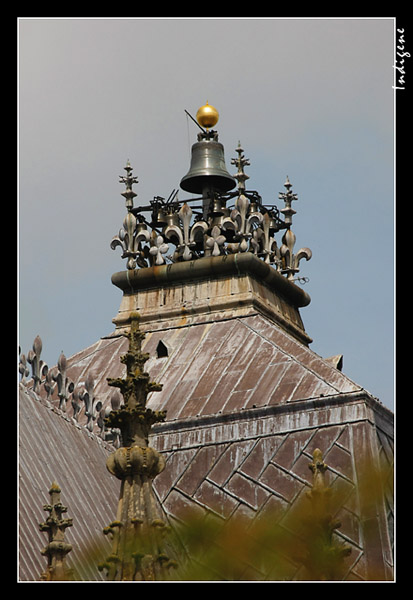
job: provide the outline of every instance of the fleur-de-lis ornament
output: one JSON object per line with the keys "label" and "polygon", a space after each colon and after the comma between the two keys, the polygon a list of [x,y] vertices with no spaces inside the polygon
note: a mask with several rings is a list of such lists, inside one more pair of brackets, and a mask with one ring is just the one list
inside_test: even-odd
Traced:
{"label": "fleur-de-lis ornament", "polygon": [[151,238],[151,246],[149,250],[149,253],[153,258],[156,265],[161,265],[165,263],[165,259],[164,255],[169,251],[169,246],[165,243],[164,239],[161,235],[157,235],[153,230]]}
{"label": "fleur-de-lis ornament", "polygon": [[239,241],[238,252],[246,252],[249,248],[249,241],[253,234],[254,229],[263,221],[263,215],[259,212],[256,211],[249,214],[250,201],[244,194],[240,194],[235,202],[235,207],[231,212],[230,217],[223,219],[222,226],[224,230],[233,230],[235,234],[234,239]]}
{"label": "fleur-de-lis ornament", "polygon": [[67,361],[65,356],[62,351],[58,360],[57,367],[58,370],[56,374],[54,374],[53,378],[57,383],[58,389],[59,405],[59,409],[65,412],[68,399],[70,395],[74,389],[74,383],[67,375],[66,368],[67,370]]}
{"label": "fleur-de-lis ornament", "polygon": [[33,387],[33,391],[38,392],[42,378],[42,377],[47,375],[48,370],[48,366],[44,361],[40,359],[42,348],[42,342],[41,337],[37,335],[33,343],[33,349],[29,351],[27,356],[27,360],[31,365],[32,369]]}
{"label": "fleur-de-lis ornament", "polygon": [[291,231],[292,217],[295,213],[291,206],[291,202],[297,199],[297,194],[292,193],[291,190],[292,185],[287,175],[286,181],[284,185],[288,192],[279,194],[279,198],[284,200],[286,206],[281,211],[285,216],[285,222],[287,226],[287,229],[282,239],[282,245],[280,249],[280,253],[282,261],[281,273],[286,274],[289,281],[294,281],[296,272],[299,272],[299,262],[304,258],[309,261],[313,255],[309,248],[301,248],[295,255],[293,251],[295,244],[296,238],[295,234]]}
{"label": "fleur-de-lis ornament", "polygon": [[[132,270],[137,267],[160,266],[170,262],[189,261],[229,254],[250,252],[293,282],[301,260],[311,258],[311,249],[302,248],[294,254],[295,236],[291,229],[294,210],[291,203],[298,198],[291,190],[292,184],[287,176],[285,185],[286,191],[278,195],[286,205],[280,210],[273,204],[264,204],[257,191],[246,191],[246,181],[250,178],[243,169],[250,164],[239,142],[236,149],[237,157],[230,162],[238,168],[234,178],[238,181],[237,192],[228,192],[212,187],[203,199],[202,214],[199,206],[189,204],[201,200],[197,198],[180,202],[174,190],[167,200],[156,195],[149,206],[133,207],[133,200],[136,195],[131,188],[138,178],[132,176],[129,160],[125,169],[128,174],[119,180],[127,186],[122,194],[126,200],[127,214],[118,235],[111,240],[112,250],[118,246],[123,249],[122,257],[127,259],[127,269]],[[285,231],[280,248],[274,237],[281,229]],[[146,221],[144,214],[151,210],[152,222]],[[215,131],[208,139],[218,139]],[[228,205],[234,197],[234,205]],[[170,245],[173,249],[169,255]]]}
{"label": "fleur-de-lis ornament", "polygon": [[190,260],[192,257],[191,247],[195,246],[194,242],[190,241],[189,234],[190,225],[192,217],[192,211],[190,207],[187,203],[184,203],[178,214],[180,218],[182,223],[183,233],[183,238],[181,243],[178,247],[178,250],[181,252],[183,260]]}
{"label": "fleur-de-lis ornament", "polygon": [[53,395],[54,391],[56,387],[56,379],[57,371],[57,367],[53,367],[53,368],[49,370],[46,376],[44,384],[44,388],[47,394],[46,398],[49,402],[50,401]]}
{"label": "fleur-de-lis ornament", "polygon": [[80,411],[83,405],[80,397],[80,393],[79,389],[75,388],[72,394],[72,398],[71,403],[73,411],[72,418],[77,422],[78,420]]}
{"label": "fleur-de-lis ornament", "polygon": [[271,219],[270,214],[266,213],[263,218],[262,228],[263,232],[263,253],[265,257],[264,259],[267,264],[274,262],[278,267],[280,263],[280,253],[275,239],[271,234]]}
{"label": "fleur-de-lis ornament", "polygon": [[141,246],[142,242],[150,242],[150,234],[145,224],[140,224],[133,213],[128,212],[123,223],[123,228],[119,229],[119,234],[112,239],[111,244],[111,248],[114,249],[119,246],[123,249],[122,258],[127,258],[127,269],[132,270],[138,265],[142,267],[148,266],[144,256],[144,252]]}
{"label": "fleur-de-lis ornament", "polygon": [[167,238],[176,245],[176,252],[174,258],[176,260],[181,258],[185,261],[191,260],[193,256],[193,251],[196,245],[195,239],[203,234],[209,226],[203,221],[197,221],[191,228],[192,212],[191,207],[185,202],[179,211],[178,214],[181,226],[178,224],[171,224],[166,227],[164,233],[166,238]]}
{"label": "fleur-de-lis ornament", "polygon": [[211,236],[207,236],[205,243],[206,255],[218,256],[221,252],[221,248],[225,245],[226,240],[225,236],[221,234],[221,229],[217,226],[212,227]]}
{"label": "fleur-de-lis ornament", "polygon": [[[20,382],[24,385],[28,384],[27,383],[26,378],[29,375],[30,371],[27,365],[27,359],[25,354],[20,354],[19,359],[19,373],[21,374],[21,378]],[[20,347],[19,349],[19,354],[20,352]]]}
{"label": "fleur-de-lis ornament", "polygon": [[90,372],[86,379],[85,384],[85,388],[79,395],[80,399],[84,401],[85,405],[85,413],[87,420],[86,428],[92,432],[94,427],[94,422],[97,418],[100,411],[102,407],[102,402],[97,399],[94,394],[94,380],[93,376]]}
{"label": "fleur-de-lis ornament", "polygon": [[309,248],[302,248],[294,255],[293,249],[295,244],[296,238],[295,234],[288,228],[282,239],[283,244],[280,249],[280,253],[282,258],[282,267],[281,272],[287,275],[287,280],[294,280],[296,272],[299,272],[299,262],[304,258],[309,261],[313,255]]}

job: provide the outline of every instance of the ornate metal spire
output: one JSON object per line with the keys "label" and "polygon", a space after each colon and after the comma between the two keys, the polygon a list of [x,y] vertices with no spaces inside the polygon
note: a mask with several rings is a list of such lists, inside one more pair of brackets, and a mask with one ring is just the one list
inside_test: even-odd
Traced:
{"label": "ornate metal spire", "polygon": [[246,159],[243,154],[243,149],[241,146],[240,140],[236,149],[237,155],[238,153],[238,158],[231,158],[231,164],[235,165],[238,169],[238,170],[234,177],[238,182],[238,189],[239,193],[245,192],[245,181],[249,179],[249,177],[244,171],[244,167],[250,165],[249,159]]}
{"label": "ornate metal spire", "polygon": [[62,518],[62,514],[67,511],[67,507],[63,506],[60,499],[61,490],[56,482],[53,482],[49,491],[50,497],[50,503],[43,506],[44,510],[50,512],[45,522],[39,524],[41,531],[47,532],[49,540],[45,548],[40,552],[47,557],[48,563],[46,571],[41,574],[41,579],[48,581],[63,581],[72,579],[71,571],[66,568],[65,563],[66,555],[72,550],[72,546],[65,542],[65,529],[72,526],[72,518],[66,519]]}
{"label": "ornate metal spire", "polygon": [[301,248],[295,255],[294,250],[296,239],[295,234],[291,231],[292,217],[297,212],[291,206],[291,202],[297,199],[297,194],[291,192],[291,185],[288,176],[284,185],[287,191],[286,193],[279,193],[279,198],[284,200],[286,206],[279,211],[285,215],[285,224],[287,229],[282,239],[282,245],[280,249],[280,253],[282,258],[281,267],[281,273],[287,275],[287,279],[291,281],[295,281],[295,276],[299,271],[299,264],[302,259],[310,260],[312,256],[312,251],[308,248]]}
{"label": "ornate metal spire", "polygon": [[127,267],[130,271],[138,266],[143,267],[148,266],[145,258],[145,254],[142,249],[142,242],[150,242],[150,234],[145,224],[142,217],[137,218],[132,211],[133,207],[133,199],[137,195],[132,189],[132,184],[138,182],[138,178],[131,175],[133,170],[128,159],[127,164],[124,168],[127,172],[127,177],[120,176],[120,183],[126,184],[126,189],[121,195],[125,197],[126,201],[127,214],[123,222],[123,227],[119,230],[119,234],[112,239],[110,248],[114,249],[119,245],[123,251],[122,258],[127,258]]}
{"label": "ornate metal spire", "polygon": [[290,227],[292,223],[292,216],[297,212],[291,208],[291,201],[297,200],[298,197],[297,194],[291,192],[292,185],[289,180],[288,176],[287,174],[286,181],[284,186],[288,192],[279,192],[279,198],[283,200],[285,204],[285,208],[284,208],[279,211],[285,215],[285,224]]}
{"label": "ornate metal spire", "polygon": [[126,176],[119,176],[119,182],[126,184],[126,189],[121,195],[125,198],[126,202],[125,202],[128,213],[133,207],[133,199],[138,195],[132,190],[132,186],[134,183],[138,183],[138,179],[136,176],[132,176],[132,172],[133,168],[132,168],[128,159],[125,167],[124,168],[127,174]]}
{"label": "ornate metal spire", "polygon": [[150,380],[149,374],[143,371],[143,367],[150,355],[141,352],[141,345],[145,335],[139,328],[139,313],[131,314],[131,326],[130,333],[125,334],[129,339],[129,351],[120,359],[126,366],[126,378],[108,378],[108,385],[119,388],[124,399],[124,405],[110,412],[106,420],[108,426],[120,429],[122,444],[107,460],[107,469],[121,481],[121,489],[116,519],[103,532],[112,537],[112,553],[100,568],[106,568],[109,579],[118,581],[153,580],[161,578],[163,570],[172,564],[163,551],[162,542],[162,533],[167,530],[161,512],[153,493],[152,484],[153,478],[163,470],[165,464],[162,455],[148,445],[148,439],[152,424],[164,420],[167,413],[154,411],[145,406],[149,392],[161,390],[162,386]]}

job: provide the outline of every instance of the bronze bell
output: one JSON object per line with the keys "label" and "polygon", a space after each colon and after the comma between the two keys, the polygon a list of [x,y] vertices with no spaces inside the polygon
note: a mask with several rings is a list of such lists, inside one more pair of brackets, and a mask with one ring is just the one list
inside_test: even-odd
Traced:
{"label": "bronze bell", "polygon": [[214,190],[218,192],[223,193],[228,191],[235,187],[236,183],[235,179],[229,174],[226,168],[224,154],[224,146],[216,140],[217,136],[211,136],[211,132],[208,134],[200,134],[199,141],[192,146],[191,162],[189,172],[182,179],[180,183],[180,187],[187,192],[202,194],[207,190]]}
{"label": "bronze bell", "polygon": [[165,225],[167,222],[167,217],[163,208],[164,207],[159,207],[156,212],[156,217],[155,221],[157,225]]}

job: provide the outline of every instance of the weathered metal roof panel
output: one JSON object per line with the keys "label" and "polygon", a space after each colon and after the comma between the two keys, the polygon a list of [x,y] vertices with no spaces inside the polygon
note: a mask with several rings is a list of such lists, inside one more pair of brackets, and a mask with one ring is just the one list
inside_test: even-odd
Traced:
{"label": "weathered metal roof panel", "polygon": [[[263,316],[257,315],[146,332],[143,349],[151,355],[145,366],[152,379],[164,385],[162,391],[153,393],[150,397],[148,405],[153,409],[167,411],[167,420],[185,419],[196,416],[229,413],[254,407],[267,406],[355,391],[361,388],[306,346],[298,342],[281,328]],[[114,336],[103,339],[67,360],[69,376],[77,386],[83,386],[87,376],[91,372],[95,382],[95,393],[106,407],[114,391],[107,384],[106,378],[124,376],[124,367],[120,362],[120,356],[127,350],[127,340],[122,336]],[[157,347],[161,340],[169,355],[158,358]]]}
{"label": "weathered metal roof panel", "polygon": [[[154,426],[150,443],[167,457],[166,469],[154,480],[154,488],[168,515],[174,518],[185,508],[202,512],[211,511],[226,518],[239,513],[255,517],[275,508],[289,511],[311,482],[308,464],[315,447],[321,448],[330,467],[334,481],[353,490],[356,479],[354,461],[360,450],[351,431],[359,425],[370,445],[375,434],[370,431],[376,417],[369,416],[369,407],[361,397],[366,392],[337,369],[264,316],[257,314],[223,320],[146,331],[143,350],[151,355],[145,366],[153,380],[163,384],[163,391],[152,393],[148,403],[149,408],[167,411],[167,423]],[[67,531],[68,542],[74,545],[69,562],[87,538],[96,535],[115,517],[119,491],[118,482],[107,472],[105,464],[109,446],[71,418],[70,405],[65,414],[57,410],[58,399],[47,402],[26,389],[22,391],[20,420],[22,452],[20,469],[21,535],[21,568],[27,578],[37,579],[46,564],[39,551],[45,546],[44,534],[38,531],[38,523],[44,520],[42,508],[51,482],[56,479],[62,488],[62,501],[69,507],[68,516],[73,517],[74,526]],[[95,380],[94,395],[108,407],[114,390],[107,385],[106,377],[123,377],[125,368],[119,359],[128,347],[127,338],[112,335],[68,359],[67,373],[77,386],[83,386],[90,372]],[[349,566],[349,578],[365,577],[367,556],[360,542],[361,530],[355,519],[353,492],[338,514],[343,522],[342,534],[353,544],[352,562]],[[382,435],[387,444],[381,455],[390,462],[390,425],[386,426],[383,414]],[[168,355],[156,355],[160,340]],[[83,406],[79,420],[81,424],[86,422]]]}
{"label": "weathered metal roof panel", "polygon": [[167,420],[186,418],[193,416],[237,411],[254,406],[278,404],[326,395],[355,391],[361,388],[320,358],[310,349],[299,344],[274,324],[266,323],[264,317],[256,316],[228,321],[224,324],[218,322],[194,326],[180,333],[184,339],[179,339],[175,329],[175,339],[171,339],[169,331],[152,333],[151,346],[160,338],[172,348],[171,356],[166,359],[162,370],[157,370],[157,359],[153,357],[147,362],[147,370],[160,382],[165,384],[163,392],[152,395],[150,403],[153,408],[167,410]]}
{"label": "weathered metal roof panel", "polygon": [[[70,419],[27,390],[21,388],[19,396],[19,502],[20,506],[19,519],[20,538],[19,551],[19,576],[21,580],[38,580],[48,561],[40,553],[47,543],[47,536],[39,530],[39,523],[45,521],[43,506],[49,502],[48,491],[53,481],[57,481],[62,490],[62,501],[68,508],[67,515],[73,519],[73,526],[66,531],[66,540],[74,546],[67,559],[68,568],[80,559],[83,576],[87,578],[88,570],[84,553],[90,541],[94,539],[101,543],[103,552],[108,549],[102,531],[115,517],[120,484],[106,470],[106,458],[111,449],[106,443],[83,427],[76,426]],[[93,577],[100,579],[97,570]]]}
{"label": "weathered metal roof panel", "polygon": [[[292,536],[297,525],[293,518],[297,501],[309,490],[313,480],[308,464],[315,449],[320,448],[329,467],[327,473],[328,482],[341,498],[335,515],[342,523],[336,533],[353,549],[346,562],[346,579],[355,580],[368,579],[373,554],[375,562],[383,577],[391,579],[392,558],[388,539],[383,535],[381,540],[364,540],[364,523],[360,516],[357,493],[358,470],[366,453],[374,452],[378,441],[372,410],[379,408],[374,401],[367,402],[364,391],[307,403],[303,402],[258,409],[248,416],[249,411],[240,412],[231,418],[224,414],[213,419],[198,417],[189,422],[166,423],[162,430],[153,436],[152,443],[164,450],[167,461],[165,470],[154,480],[154,486],[168,514],[180,519],[185,509],[228,519],[240,514],[259,519],[268,513],[274,519],[277,514],[281,525],[290,529]],[[374,528],[384,533],[387,528],[387,517],[379,501]],[[387,451],[383,457],[388,468],[391,464],[390,436],[385,443]]]}

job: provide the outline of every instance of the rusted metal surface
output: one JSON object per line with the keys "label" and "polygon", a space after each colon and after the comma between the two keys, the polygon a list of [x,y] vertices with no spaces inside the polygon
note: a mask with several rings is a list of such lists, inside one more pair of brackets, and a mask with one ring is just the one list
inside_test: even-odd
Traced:
{"label": "rusted metal surface", "polygon": [[[146,367],[152,378],[164,385],[163,390],[151,396],[147,405],[154,410],[167,410],[167,421],[195,417],[236,412],[250,408],[275,405],[357,391],[361,388],[310,349],[299,342],[261,315],[245,317],[152,331],[148,330],[142,349],[150,354]],[[115,337],[101,340],[91,347],[68,359],[68,371],[76,386],[84,382],[88,373],[92,372],[95,379],[95,393],[106,407],[109,402],[111,391],[106,382],[106,376],[122,376],[124,369],[118,359],[128,346],[124,337]],[[168,348],[168,355],[157,359],[157,347],[160,341]]]}

